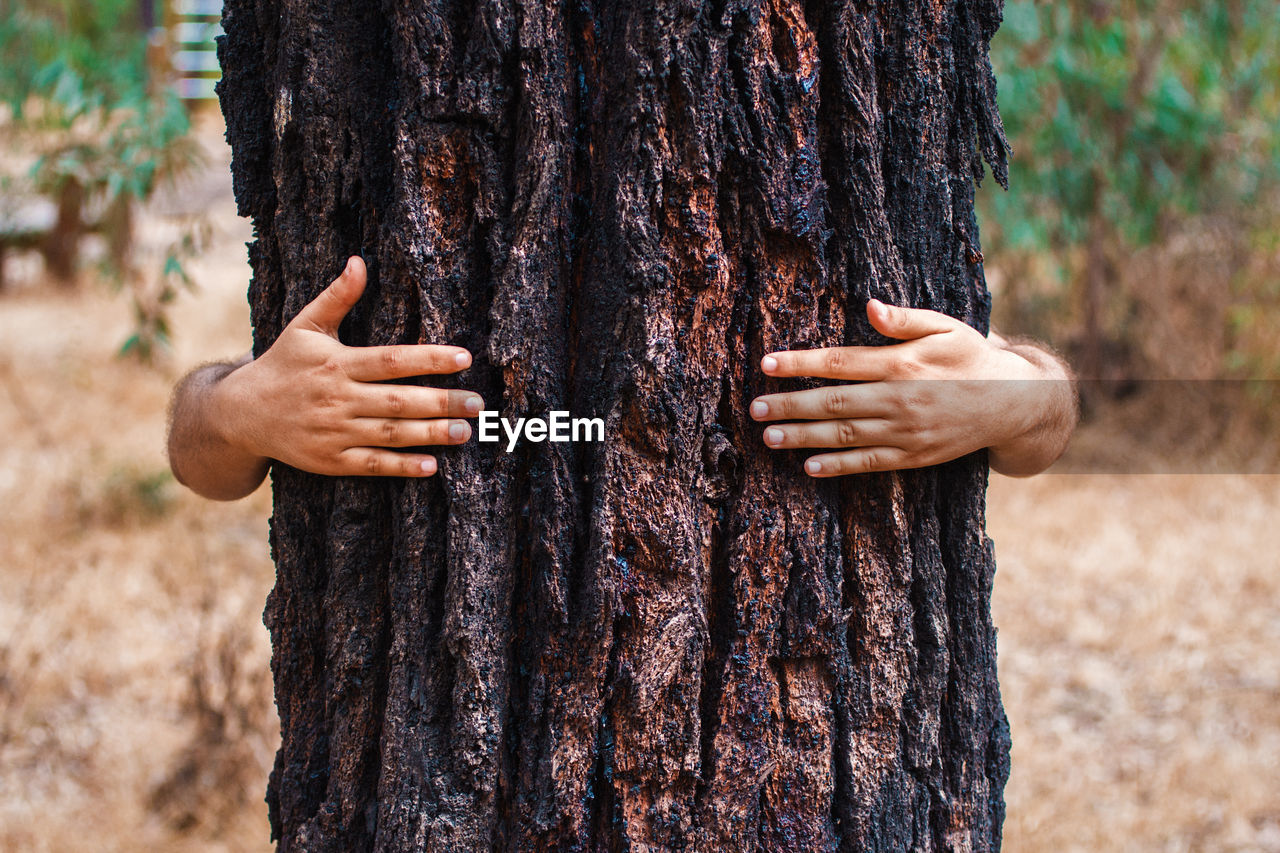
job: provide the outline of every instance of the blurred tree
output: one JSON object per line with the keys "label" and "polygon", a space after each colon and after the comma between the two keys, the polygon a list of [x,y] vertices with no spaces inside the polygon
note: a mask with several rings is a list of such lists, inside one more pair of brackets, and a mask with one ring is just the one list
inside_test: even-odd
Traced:
{"label": "blurred tree", "polygon": [[99,0],[90,4],[76,0],[24,0],[13,8],[7,6],[0,11],[0,97],[21,115],[29,97],[51,96],[69,106],[71,90],[60,97],[53,94],[54,85],[64,72],[78,78],[74,89],[82,99],[100,107],[125,101],[145,86],[144,44],[140,39],[136,0]]}
{"label": "blurred tree", "polygon": [[988,307],[972,201],[984,154],[999,174],[1005,157],[987,51],[999,3],[887,4],[745,0],[692,5],[680,0],[415,0],[387,5],[231,0],[225,5],[221,92],[240,212],[253,218],[251,306],[259,355],[355,252],[370,265],[369,289],[342,329],[347,344],[457,343],[476,354],[464,381],[510,418],[563,410],[606,422],[603,443],[522,443],[510,454],[477,442],[440,451],[440,474],[426,481],[320,477],[275,465],[272,540],[278,580],[265,608],[283,736],[268,794],[273,832],[283,851],[536,850],[998,850],[1010,745],[997,685],[989,600],[994,562],[982,519],[987,466],[982,452],[939,467],[813,483],[790,457],[769,454],[746,410],[754,394],[797,385],[762,378],[758,360],[773,349],[882,341],[864,321],[867,297],[946,311],[986,330]]}
{"label": "blurred tree", "polygon": [[988,248],[1012,267],[1014,252],[1047,253],[1070,282],[1075,304],[1028,305],[1014,278],[1009,307],[1031,310],[1074,311],[1084,331],[1078,367],[1083,375],[1097,376],[1104,368],[1103,348],[1107,339],[1124,339],[1134,304],[1132,293],[1148,283],[1122,279],[1114,260],[1165,237],[1190,215],[1246,213],[1280,177],[1280,15],[1274,0],[1228,0],[1206,4],[1167,0],[1145,0],[1127,5],[1085,1],[1042,3],[1019,0],[1006,4],[1004,27],[992,46],[992,60],[999,74],[1001,110],[1015,155],[1010,164],[1010,191],[982,193]]}
{"label": "blurred tree", "polygon": [[[103,233],[108,247],[106,270],[118,283],[134,284],[139,278],[131,259],[136,209],[166,183],[191,172],[201,161],[182,102],[160,82],[148,79],[146,41],[136,0],[106,0],[89,4],[72,0],[40,0],[0,15],[0,100],[9,110],[0,127],[20,161],[32,163],[23,173],[5,175],[8,193],[44,195],[57,207],[54,220],[37,242],[50,273],[58,280],[70,281],[77,268],[81,239],[91,230]],[[168,252],[154,293],[130,288],[138,324],[124,348],[147,359],[168,336],[168,322],[163,308],[189,280],[181,265],[200,241],[196,229],[181,235]],[[14,235],[29,243],[29,234]]]}
{"label": "blurred tree", "polygon": [[0,21],[0,98],[9,108],[14,126],[9,132],[20,134],[37,158],[29,173],[34,190],[55,200],[59,213],[43,250],[51,273],[65,281],[75,271],[78,241],[89,226],[84,211],[92,206],[108,240],[116,273],[126,272],[135,205],[149,198],[162,181],[187,171],[196,163],[195,149],[186,136],[189,126],[181,101],[162,87],[149,86],[146,65],[146,45],[134,0],[114,0],[89,4],[67,0],[45,0],[19,8]]}

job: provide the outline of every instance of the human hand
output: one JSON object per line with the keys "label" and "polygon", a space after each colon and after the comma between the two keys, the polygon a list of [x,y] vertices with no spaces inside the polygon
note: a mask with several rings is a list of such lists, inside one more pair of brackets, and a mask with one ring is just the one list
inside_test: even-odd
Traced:
{"label": "human hand", "polygon": [[1068,368],[1041,349],[1025,346],[1011,347],[996,335],[986,338],[967,324],[938,312],[889,306],[873,298],[867,305],[868,320],[878,332],[905,342],[888,346],[844,347],[773,353],[762,358],[762,370],[771,377],[816,377],[854,381],[860,383],[761,396],[752,402],[750,412],[755,421],[800,420],[766,427],[763,440],[771,449],[853,448],[811,456],[805,463],[805,473],[818,477],[936,465],[987,447],[991,466],[1002,473],[1021,477],[1042,471],[1060,455],[1075,425],[1075,396]]}
{"label": "human hand", "polygon": [[224,441],[257,458],[275,459],[302,470],[331,476],[429,476],[437,471],[437,460],[429,454],[396,451],[388,448],[462,444],[472,433],[465,418],[477,415],[484,406],[481,397],[473,392],[384,383],[388,380],[423,375],[455,373],[471,365],[471,355],[461,347],[430,345],[348,347],[339,342],[337,330],[343,319],[360,298],[368,281],[365,266],[360,257],[351,257],[344,272],[298,314],[263,355],[226,374],[212,389],[215,429]]}

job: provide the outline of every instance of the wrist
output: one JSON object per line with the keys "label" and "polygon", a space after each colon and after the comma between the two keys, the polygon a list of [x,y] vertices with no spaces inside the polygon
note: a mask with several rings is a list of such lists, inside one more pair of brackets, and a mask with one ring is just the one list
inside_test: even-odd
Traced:
{"label": "wrist", "polygon": [[988,448],[991,468],[1009,476],[1031,476],[1048,468],[1064,452],[1077,420],[1077,410],[1073,378],[1066,366],[1050,355],[1034,347],[1015,345],[1004,348],[1010,357],[1020,362],[1016,380],[1009,385],[1010,401],[1008,408],[1012,428],[1007,436]]}
{"label": "wrist", "polygon": [[229,449],[245,457],[260,461],[264,467],[269,461],[269,454],[260,446],[256,432],[252,427],[251,412],[260,411],[260,402],[254,392],[254,379],[253,361],[247,363],[231,366],[219,376],[212,377],[208,397],[209,407],[206,415],[210,430]]}
{"label": "wrist", "polygon": [[236,407],[230,405],[234,383],[226,381],[235,374],[238,365],[216,364],[198,368],[182,380],[175,389],[167,445],[171,468],[177,480],[202,496],[217,500],[232,500],[249,494],[260,484],[270,461],[242,448],[235,440],[232,417]]}

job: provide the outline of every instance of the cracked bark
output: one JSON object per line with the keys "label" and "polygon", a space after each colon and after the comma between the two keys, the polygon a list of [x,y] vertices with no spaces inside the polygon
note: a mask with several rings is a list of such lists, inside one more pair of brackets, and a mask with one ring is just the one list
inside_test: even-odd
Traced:
{"label": "cracked bark", "polygon": [[994,560],[984,529],[985,454],[935,468],[811,482],[794,454],[769,452],[745,412],[753,395],[802,385],[764,378],[755,368],[765,351],[883,341],[864,321],[867,298],[942,310],[985,331],[989,310],[972,201],[984,157],[1003,182],[1005,149],[986,46],[1000,19],[999,0],[938,3],[760,0],[417,0],[352,4],[299,0],[226,0],[222,90],[239,212],[253,219],[251,306],[258,353],[356,252],[370,264],[370,289],[341,332],[348,344],[455,343],[476,354],[462,381],[510,418],[558,409],[606,420],[604,443],[470,444],[440,452],[441,474],[423,482],[322,478],[275,465],[271,543],[279,574],[265,610],[283,736],[267,797],[281,851],[534,850],[998,850],[1009,755],[989,606]]}

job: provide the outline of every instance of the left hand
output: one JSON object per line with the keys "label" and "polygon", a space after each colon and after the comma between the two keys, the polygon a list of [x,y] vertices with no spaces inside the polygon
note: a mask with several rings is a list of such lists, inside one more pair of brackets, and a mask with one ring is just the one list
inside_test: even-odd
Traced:
{"label": "left hand", "polygon": [[961,321],[935,311],[894,307],[872,299],[867,306],[868,318],[876,331],[905,343],[887,346],[845,347],[771,353],[762,359],[761,370],[773,377],[813,377],[857,381],[853,384],[761,396],[752,402],[750,412],[756,421],[798,421],[771,425],[764,430],[764,442],[773,449],[850,448],[809,457],[804,471],[816,477],[920,467],[942,463],[987,447],[993,469],[1020,477],[1042,471],[1060,455],[1075,424],[1075,401],[1069,369],[1046,352],[1030,346],[1011,347],[995,334],[988,338]]}

